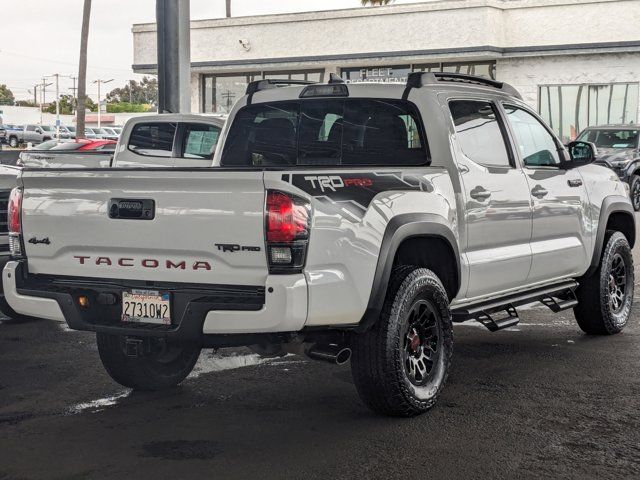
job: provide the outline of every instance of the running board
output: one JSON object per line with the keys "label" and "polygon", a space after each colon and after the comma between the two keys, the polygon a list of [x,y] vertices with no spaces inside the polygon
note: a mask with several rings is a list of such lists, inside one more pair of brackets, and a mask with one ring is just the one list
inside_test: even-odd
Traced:
{"label": "running board", "polygon": [[515,307],[539,301],[554,312],[558,312],[574,307],[578,303],[575,294],[575,290],[578,285],[574,280],[535,289],[517,294],[508,295],[504,297],[474,304],[452,310],[452,318],[455,323],[473,319],[479,322],[492,332],[516,325],[520,321]]}

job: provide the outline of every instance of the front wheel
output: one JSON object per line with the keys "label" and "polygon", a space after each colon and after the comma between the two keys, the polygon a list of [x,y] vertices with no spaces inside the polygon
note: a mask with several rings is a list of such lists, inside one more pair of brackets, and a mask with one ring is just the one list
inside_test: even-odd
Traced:
{"label": "front wheel", "polygon": [[579,326],[585,333],[595,335],[608,335],[620,333],[627,324],[631,310],[634,292],[634,265],[631,249],[625,236],[621,232],[607,231],[605,238],[605,244],[599,266],[595,273],[579,282],[580,286],[576,292],[579,304],[574,308],[574,314]]}
{"label": "front wheel", "polygon": [[126,387],[141,390],[155,391],[174,387],[183,381],[193,369],[200,353],[200,347],[154,339],[148,339],[144,353],[138,356],[128,356],[125,352],[125,338],[121,336],[98,333],[97,338],[98,351],[103,365],[113,380]]}
{"label": "front wheel", "polygon": [[393,272],[383,310],[377,323],[368,331],[354,336],[352,340],[352,375],[358,392],[363,401],[375,412],[387,415],[410,417],[426,412],[435,404],[444,386],[447,377],[453,346],[453,332],[447,294],[437,276],[429,270],[423,268],[397,267]]}
{"label": "front wheel", "polygon": [[633,175],[630,184],[630,197],[633,207],[635,211],[640,211],[640,175]]}
{"label": "front wheel", "polygon": [[17,148],[18,146],[18,140],[14,137],[13,137],[9,139],[9,146],[12,148]]}

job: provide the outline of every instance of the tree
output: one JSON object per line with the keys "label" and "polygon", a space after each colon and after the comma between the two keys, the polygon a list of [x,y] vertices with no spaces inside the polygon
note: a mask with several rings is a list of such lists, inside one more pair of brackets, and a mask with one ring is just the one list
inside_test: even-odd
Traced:
{"label": "tree", "polygon": [[17,100],[15,103],[16,106],[25,107],[38,107],[38,104],[30,100]]}
{"label": "tree", "polygon": [[111,104],[123,103],[153,105],[157,104],[158,92],[158,82],[156,78],[152,78],[146,76],[139,82],[131,80],[121,88],[115,88],[106,95],[107,102]]}
{"label": "tree", "polygon": [[369,5],[376,6],[387,5],[393,2],[395,0],[362,0],[361,2],[363,6],[367,6]]}
{"label": "tree", "polygon": [[[60,109],[60,114],[67,115],[73,114],[74,106],[74,98],[70,95],[61,95],[59,99]],[[90,111],[97,111],[97,106],[95,102],[89,97],[85,97],[85,108]],[[55,102],[51,102],[48,106],[44,108],[44,111],[52,114],[56,113]]]}
{"label": "tree", "polygon": [[0,84],[0,105],[13,105],[15,101],[15,98],[13,92],[4,84]]}
{"label": "tree", "polygon": [[84,0],[83,11],[81,35],[78,80],[78,93],[76,133],[76,138],[84,138],[85,134],[85,120],[86,98],[86,82],[87,60],[87,54],[91,7],[91,0]]}

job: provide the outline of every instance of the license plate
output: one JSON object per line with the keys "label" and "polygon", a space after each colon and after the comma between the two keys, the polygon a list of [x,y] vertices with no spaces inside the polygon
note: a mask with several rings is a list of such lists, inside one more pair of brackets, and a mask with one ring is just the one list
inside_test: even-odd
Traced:
{"label": "license plate", "polygon": [[162,324],[168,325],[171,324],[170,307],[170,298],[168,293],[163,293],[158,291],[140,290],[134,290],[130,291],[124,291],[122,295],[122,322],[128,322]]}

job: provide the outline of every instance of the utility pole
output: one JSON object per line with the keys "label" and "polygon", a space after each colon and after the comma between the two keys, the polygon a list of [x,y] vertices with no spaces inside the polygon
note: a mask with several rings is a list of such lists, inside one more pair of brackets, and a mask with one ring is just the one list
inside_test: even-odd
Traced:
{"label": "utility pole", "polygon": [[60,136],[60,107],[59,98],[60,94],[59,89],[59,80],[60,74],[56,73],[44,78],[55,78],[55,87],[56,91],[55,95],[56,113],[56,138],[59,142]]}
{"label": "utility pole", "polygon": [[51,83],[47,84],[46,81],[45,77],[42,77],[42,82],[39,86],[41,87],[40,92],[40,100],[39,104],[40,110],[40,123],[42,126],[43,122],[43,108],[44,104],[46,101],[46,87],[52,85]]}
{"label": "utility pole", "polygon": [[92,82],[92,83],[96,84],[97,82],[98,94],[98,128],[102,127],[101,126],[101,84],[106,83],[112,82],[113,80],[114,79],[104,80],[99,79]]}
{"label": "utility pole", "polygon": [[76,90],[77,90],[76,83],[77,77],[72,75],[68,76],[73,82],[73,87],[69,88],[73,91],[72,98],[72,113],[75,113],[77,103]]}
{"label": "utility pole", "polygon": [[33,101],[34,105],[38,104],[38,95],[37,97],[38,87],[41,85],[39,84],[35,84],[33,90],[34,99]]}

